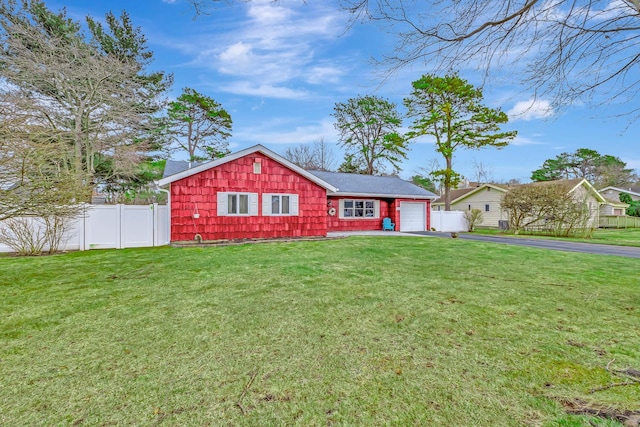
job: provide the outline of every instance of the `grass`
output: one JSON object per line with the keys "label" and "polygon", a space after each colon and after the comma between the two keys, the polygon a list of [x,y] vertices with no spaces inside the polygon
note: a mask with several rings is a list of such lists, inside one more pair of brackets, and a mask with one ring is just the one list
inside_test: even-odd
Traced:
{"label": "grass", "polygon": [[481,228],[475,228],[474,233],[480,234],[510,237],[539,238],[557,240],[573,241],[577,242],[605,244],[621,246],[627,246],[640,247],[640,228],[614,229],[598,229],[594,231],[593,237],[589,239],[573,238],[555,237],[542,234],[520,234],[516,236],[511,232],[507,232],[492,228]]}
{"label": "grass", "polygon": [[[575,399],[620,410],[640,410],[640,385],[621,386],[591,393],[591,389],[622,381],[606,369],[640,368],[639,295],[636,259],[550,251],[452,239],[396,237],[354,237],[336,240],[202,248],[166,248],[94,251],[39,258],[0,258],[0,425],[51,425],[310,426],[341,425],[530,426],[590,426],[590,417],[566,414],[560,402]],[[616,422],[599,420],[597,426],[621,426]]]}

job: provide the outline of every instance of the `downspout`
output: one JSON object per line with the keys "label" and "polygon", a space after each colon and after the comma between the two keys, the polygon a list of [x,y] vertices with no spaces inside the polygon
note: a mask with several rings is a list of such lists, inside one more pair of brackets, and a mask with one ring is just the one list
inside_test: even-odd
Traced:
{"label": "downspout", "polygon": [[170,190],[164,189],[159,187],[156,182],[156,189],[167,194],[167,198],[168,220],[168,239],[170,245],[171,239],[171,195]]}

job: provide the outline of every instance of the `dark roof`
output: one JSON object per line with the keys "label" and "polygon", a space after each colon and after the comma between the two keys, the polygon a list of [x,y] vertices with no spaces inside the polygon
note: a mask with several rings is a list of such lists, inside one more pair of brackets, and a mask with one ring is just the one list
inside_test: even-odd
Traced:
{"label": "dark roof", "polygon": [[165,168],[163,174],[163,178],[185,171],[189,169],[200,165],[206,162],[193,162],[183,161],[167,160]]}
{"label": "dark roof", "polygon": [[[478,187],[474,187],[472,188],[468,188],[456,189],[450,190],[450,201],[452,202],[465,195],[473,191],[477,190]],[[443,194],[437,199],[432,203],[436,204],[441,203],[445,203],[445,195]]]}
{"label": "dark roof", "polygon": [[336,194],[363,195],[387,196],[391,197],[404,196],[420,198],[437,198],[435,194],[412,183],[401,179],[397,177],[387,176],[377,176],[309,170],[308,172],[337,188]]}

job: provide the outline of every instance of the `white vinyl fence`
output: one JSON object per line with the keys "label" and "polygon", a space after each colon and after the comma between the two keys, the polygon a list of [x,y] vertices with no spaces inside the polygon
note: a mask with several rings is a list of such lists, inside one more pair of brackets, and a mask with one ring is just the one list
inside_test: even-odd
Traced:
{"label": "white vinyl fence", "polygon": [[[59,250],[88,250],[93,249],[147,247],[168,245],[170,240],[169,212],[167,206],[155,204],[142,206],[120,205],[88,205],[84,215],[75,220],[60,246]],[[0,252],[13,252],[10,247],[0,244]],[[29,218],[35,227],[39,226],[38,218]]]}
{"label": "white vinyl fence", "polygon": [[468,230],[468,225],[466,220],[462,211],[437,211],[431,210],[431,228],[439,232],[462,232]]}

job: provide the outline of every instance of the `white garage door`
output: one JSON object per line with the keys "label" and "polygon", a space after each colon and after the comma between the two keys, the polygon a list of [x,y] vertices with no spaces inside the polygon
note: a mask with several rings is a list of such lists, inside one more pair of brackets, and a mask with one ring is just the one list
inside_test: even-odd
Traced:
{"label": "white garage door", "polygon": [[400,202],[400,231],[425,231],[426,227],[425,215],[426,213],[426,203]]}

